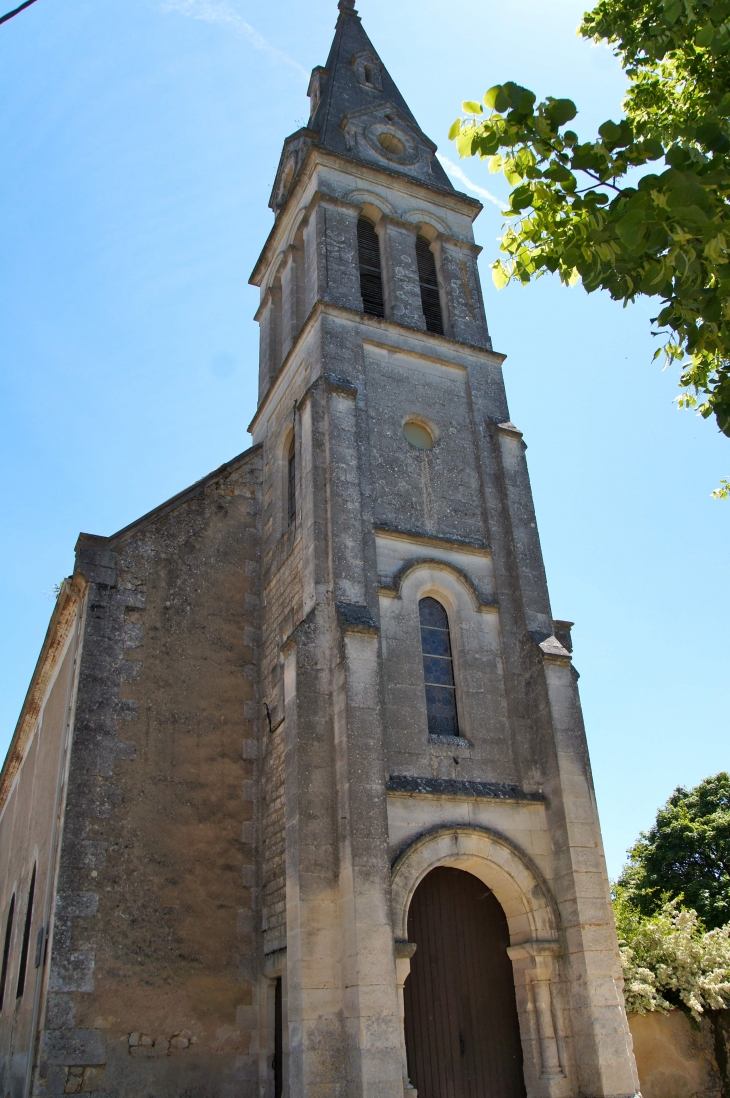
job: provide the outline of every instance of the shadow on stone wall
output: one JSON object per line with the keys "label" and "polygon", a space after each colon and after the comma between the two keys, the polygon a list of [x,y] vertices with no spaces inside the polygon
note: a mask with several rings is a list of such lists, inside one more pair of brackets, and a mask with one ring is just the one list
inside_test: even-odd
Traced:
{"label": "shadow on stone wall", "polygon": [[684,1011],[677,1010],[665,1015],[657,1012],[644,1015],[630,1015],[629,1020],[643,1098],[730,1098],[730,1011],[708,1012],[697,1025]]}

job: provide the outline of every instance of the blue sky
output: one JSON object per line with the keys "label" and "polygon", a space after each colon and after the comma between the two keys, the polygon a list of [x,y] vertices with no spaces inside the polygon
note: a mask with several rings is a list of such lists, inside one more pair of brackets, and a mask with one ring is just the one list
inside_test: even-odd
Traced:
{"label": "blue sky", "polygon": [[[74,542],[80,530],[107,536],[249,446],[246,428],[255,408],[257,327],[252,321],[258,295],[246,282],[272,222],[267,203],[283,138],[305,120],[307,73],[326,59],[336,15],[336,0],[279,0],[266,5],[245,0],[41,0],[0,28],[0,447],[3,530],[0,566],[0,752],[9,742],[51,613],[53,585],[72,570]],[[730,445],[711,425],[675,408],[676,376],[651,363],[650,304],[628,308],[545,279],[531,288],[493,289],[489,270],[502,220],[498,204],[487,198],[475,232],[484,249],[482,272],[494,347],[508,355],[505,371],[513,421],[524,431],[555,616],[575,620],[575,651],[610,873],[618,874],[627,848],[677,784],[691,784],[729,765],[723,666],[727,661],[729,505],[710,500],[710,492],[730,469]],[[625,78],[608,50],[583,43],[574,33],[585,5],[574,0],[486,0],[459,7],[441,0],[360,0],[363,23],[421,124],[449,161],[458,159],[445,136],[464,98],[479,98],[492,84],[513,78],[538,93],[572,97],[581,110],[575,125],[585,135],[619,110]],[[504,198],[505,183],[471,159],[459,165],[472,185]]]}

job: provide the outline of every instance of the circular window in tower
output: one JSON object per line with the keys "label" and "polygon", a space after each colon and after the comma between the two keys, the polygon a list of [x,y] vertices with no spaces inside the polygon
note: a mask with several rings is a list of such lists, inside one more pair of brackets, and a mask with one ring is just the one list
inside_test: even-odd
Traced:
{"label": "circular window in tower", "polygon": [[406,147],[403,141],[391,131],[386,131],[379,134],[377,140],[382,149],[393,156],[400,158],[404,156],[406,152]]}
{"label": "circular window in tower", "polygon": [[413,137],[403,128],[396,125],[383,116],[381,120],[375,121],[366,127],[364,134],[365,140],[370,147],[378,156],[396,164],[405,165],[415,164],[419,158],[419,147]]}
{"label": "circular window in tower", "polygon": [[410,445],[419,450],[431,450],[435,442],[435,433],[423,420],[409,417],[404,421],[403,428],[403,434]]}

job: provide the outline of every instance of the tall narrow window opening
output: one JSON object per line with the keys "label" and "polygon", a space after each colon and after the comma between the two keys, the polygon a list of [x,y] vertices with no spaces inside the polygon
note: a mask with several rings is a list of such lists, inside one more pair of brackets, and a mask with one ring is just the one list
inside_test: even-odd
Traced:
{"label": "tall narrow window opening", "polygon": [[17,987],[16,997],[20,998],[24,992],[32,921],[33,911],[34,894],[36,877],[36,866],[34,865],[29,889],[25,922],[23,936]]}
{"label": "tall narrow window opening", "polygon": [[435,598],[427,597],[419,601],[419,611],[428,725],[429,734],[459,736],[454,675],[448,616],[445,609]]}
{"label": "tall narrow window opening", "polygon": [[419,236],[416,241],[416,252],[422,305],[427,331],[442,335],[444,331],[435,258],[431,250],[429,242],[425,237]]}
{"label": "tall narrow window opening", "polygon": [[290,526],[294,525],[296,520],[297,501],[296,494],[296,460],[295,437],[293,434],[288,453],[287,484],[288,508],[287,506],[288,524]]}
{"label": "tall narrow window opening", "polygon": [[274,1055],[273,1059],[274,1081],[274,1098],[281,1098],[283,1090],[283,998],[282,977],[277,977],[275,987],[274,1034]]}
{"label": "tall narrow window opening", "polygon": [[379,239],[374,227],[367,219],[360,217],[357,223],[358,249],[361,294],[365,314],[381,317],[385,317],[382,272]]}
{"label": "tall narrow window opening", "polygon": [[0,1011],[3,1007],[6,986],[9,962],[9,956],[12,937],[15,903],[15,895],[13,894],[9,907],[7,919],[2,962],[2,971],[0,977]]}

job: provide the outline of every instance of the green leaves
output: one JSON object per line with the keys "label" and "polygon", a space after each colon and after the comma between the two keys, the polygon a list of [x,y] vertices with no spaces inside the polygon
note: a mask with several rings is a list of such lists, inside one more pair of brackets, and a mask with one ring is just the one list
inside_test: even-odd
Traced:
{"label": "green leaves", "polygon": [[641,836],[629,853],[629,860],[618,882],[624,897],[642,916],[654,916],[668,899],[676,899],[697,912],[707,927],[720,927],[730,922],[730,776],[722,771],[691,789],[677,788],[664,806],[658,810],[655,825]]}
{"label": "green leaves", "polygon": [[548,104],[545,114],[549,120],[553,129],[556,131],[564,124],[576,117],[577,113],[577,109],[572,101],[568,99],[555,99],[549,98],[547,102]]}
{"label": "green leaves", "polygon": [[642,250],[645,238],[645,232],[646,224],[644,211],[640,209],[630,212],[616,223],[615,230],[619,239],[632,254],[637,254]]}
{"label": "green leaves", "polygon": [[683,5],[681,0],[665,0],[664,6],[664,19],[668,26],[673,26],[682,13]]}
{"label": "green leaves", "polygon": [[456,143],[460,157],[467,157],[473,155],[476,131],[473,125],[467,126],[462,125],[456,137]]}
{"label": "green leaves", "polygon": [[487,107],[501,114],[511,110],[521,117],[528,117],[531,113],[536,97],[532,92],[512,82],[508,82],[504,85],[495,85],[485,93],[484,102]]}
{"label": "green leaves", "polygon": [[511,271],[499,260],[492,264],[492,275],[493,281],[497,289],[501,289],[509,283],[511,276]]}
{"label": "green leaves", "polygon": [[660,159],[664,154],[664,149],[661,141],[657,138],[647,137],[641,143],[641,149],[647,161],[652,161]]}
{"label": "green leaves", "polygon": [[474,101],[466,101],[461,105],[464,112],[469,114],[480,115],[484,112],[481,103]]}
{"label": "green leaves", "polygon": [[612,44],[630,78],[623,119],[603,122],[594,140],[583,140],[566,126],[578,113],[572,100],[549,97],[538,104],[534,94],[513,80],[493,87],[484,95],[485,115],[471,99],[463,105],[469,117],[456,122],[450,132],[462,156],[486,157],[491,172],[502,171],[512,188],[506,213],[509,221],[500,245],[504,257],[492,267],[496,286],[515,280],[524,284],[552,272],[568,285],[580,278],[587,292],[605,289],[615,301],[629,302],[641,295],[660,299],[655,334],[665,336],[663,352],[667,363],[681,366],[679,404],[715,420],[720,431],[730,436],[730,0],[602,0],[584,17],[583,35]]}
{"label": "green leaves", "polygon": [[510,105],[509,97],[501,85],[495,85],[486,92],[484,98],[484,102],[487,107],[497,112],[502,113],[508,109]]}
{"label": "green leaves", "polygon": [[696,33],[694,41],[696,46],[703,48],[710,46],[715,35],[715,29],[710,22],[708,23]]}
{"label": "green leaves", "polygon": [[631,145],[633,138],[633,131],[628,121],[624,119],[618,125],[612,121],[607,121],[600,126],[598,132],[606,149],[610,151]]}
{"label": "green leaves", "polygon": [[532,187],[528,182],[516,188],[510,195],[510,207],[513,212],[518,212],[532,204]]}

